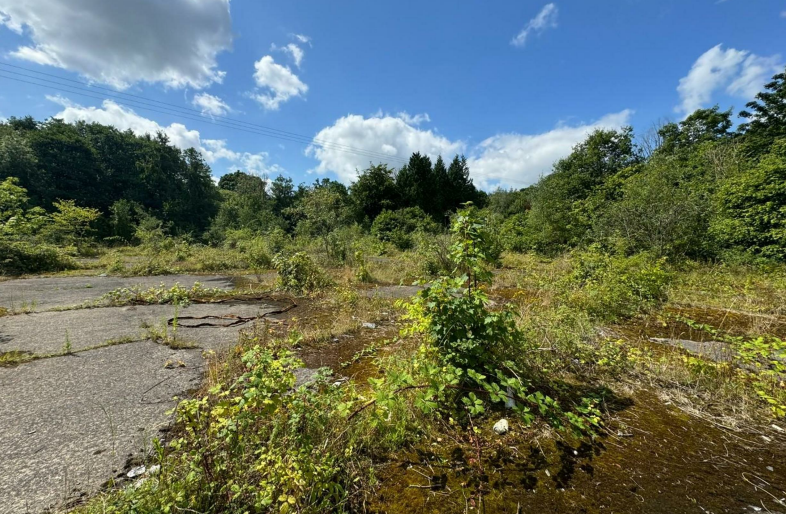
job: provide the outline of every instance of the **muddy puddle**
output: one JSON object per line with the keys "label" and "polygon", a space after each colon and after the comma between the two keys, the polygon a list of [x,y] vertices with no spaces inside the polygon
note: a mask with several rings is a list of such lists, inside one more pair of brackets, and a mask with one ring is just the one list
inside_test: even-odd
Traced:
{"label": "muddy puddle", "polygon": [[504,513],[705,513],[786,512],[786,438],[775,433],[742,435],[728,432],[686,415],[674,407],[663,403],[651,393],[639,392],[628,402],[621,402],[608,425],[608,433],[592,441],[568,442],[553,436],[538,438],[514,426],[512,433],[492,439],[478,450],[466,441],[428,441],[378,466],[376,473],[382,485],[367,506],[370,513],[450,513],[473,512]]}

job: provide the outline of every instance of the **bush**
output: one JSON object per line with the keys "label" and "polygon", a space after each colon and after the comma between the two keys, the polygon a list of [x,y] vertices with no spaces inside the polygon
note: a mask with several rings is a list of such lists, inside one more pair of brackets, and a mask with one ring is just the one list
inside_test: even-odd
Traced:
{"label": "bush", "polygon": [[516,252],[523,252],[531,247],[531,243],[526,234],[526,226],[527,214],[525,212],[516,214],[504,220],[499,229],[499,237],[501,246],[504,250]]}
{"label": "bush", "polygon": [[573,269],[564,286],[569,303],[597,318],[608,321],[618,318],[631,317],[665,300],[669,274],[663,269],[664,259],[654,259],[646,254],[639,254],[629,257],[609,255],[600,251],[597,246],[592,246],[587,251],[575,253]]}
{"label": "bush", "polygon": [[52,246],[22,242],[13,242],[0,240],[0,275],[14,275],[61,271],[78,268],[77,263],[58,249]]}
{"label": "bush", "polygon": [[762,157],[759,164],[726,183],[718,193],[718,203],[722,215],[713,222],[713,231],[725,246],[743,250],[753,255],[781,260],[786,260],[786,139],[779,139],[774,145],[771,153]]}
{"label": "bush", "polygon": [[298,252],[290,257],[279,255],[273,259],[273,264],[278,272],[278,287],[283,290],[297,294],[301,294],[315,292],[323,289],[328,286],[330,282],[323,272],[305,252]]}
{"label": "bush", "polygon": [[[472,417],[484,414],[491,405],[506,406],[526,424],[530,424],[538,413],[556,428],[570,427],[582,433],[599,424],[599,415],[591,399],[583,399],[576,412],[563,411],[557,401],[541,392],[534,382],[538,372],[527,365],[526,358],[533,348],[517,325],[514,312],[510,307],[492,311],[485,289],[490,285],[492,277],[487,256],[493,251],[487,242],[492,238],[475,209],[460,210],[454,220],[452,228],[453,243],[450,250],[453,272],[439,277],[417,294],[411,302],[405,304],[408,313],[403,318],[410,322],[403,334],[422,334],[424,344],[416,354],[413,368],[425,373],[429,385],[421,387],[414,403],[426,413],[440,411],[452,418],[466,414]],[[405,376],[402,381],[408,389],[415,382],[414,377]]]}
{"label": "bush", "polygon": [[[594,222],[595,234],[632,253],[647,251],[659,256],[674,258],[689,256],[697,257],[706,256],[711,250],[707,236],[710,203],[705,192],[709,178],[691,178],[692,168],[684,168],[674,159],[659,159],[651,161],[639,172],[628,178],[622,183],[618,193],[622,197],[607,206]],[[602,210],[606,199],[602,196],[596,200]]]}
{"label": "bush", "polygon": [[406,250],[413,247],[413,242],[412,234],[419,231],[437,234],[439,227],[420,207],[413,207],[393,211],[385,210],[375,219],[372,225],[372,234],[382,241],[391,243],[401,250]]}

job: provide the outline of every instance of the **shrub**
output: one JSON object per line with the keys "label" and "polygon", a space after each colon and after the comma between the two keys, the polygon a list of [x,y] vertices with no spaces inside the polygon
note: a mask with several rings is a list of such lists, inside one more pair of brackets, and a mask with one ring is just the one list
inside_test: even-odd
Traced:
{"label": "shrub", "polygon": [[438,225],[420,207],[413,207],[394,211],[384,210],[374,221],[372,225],[372,234],[382,241],[391,243],[401,250],[411,249],[414,242],[411,235],[417,231],[432,233],[438,232]]}
{"label": "shrub", "polygon": [[588,312],[592,316],[609,321],[619,317],[630,317],[652,307],[665,298],[670,275],[664,270],[664,259],[655,259],[646,254],[639,254],[629,257],[607,255],[594,245],[587,250],[575,253],[573,269],[564,285],[569,303]]}
{"label": "shrub", "polygon": [[615,193],[621,196],[617,201],[607,203],[606,194],[594,199],[599,205],[608,204],[604,210],[594,221],[595,235],[608,240],[632,253],[644,251],[671,258],[706,256],[710,251],[707,233],[710,203],[705,192],[709,178],[694,179],[691,175],[693,169],[681,166],[676,159],[661,158],[651,161],[638,172],[621,183],[619,191]]}
{"label": "shrub", "polygon": [[761,257],[786,260],[786,139],[779,139],[774,145],[771,153],[762,157],[759,164],[727,182],[718,193],[718,203],[721,214],[713,223],[713,231],[726,247],[737,248]]}
{"label": "shrub", "polygon": [[301,294],[315,292],[323,289],[328,286],[330,282],[323,272],[305,252],[298,252],[290,257],[279,255],[273,259],[273,264],[278,272],[278,287],[283,290],[297,294]]}
{"label": "shrub", "polygon": [[[492,251],[488,243],[490,235],[474,209],[459,210],[451,229],[453,241],[450,251],[454,272],[437,278],[406,305],[409,324],[404,334],[422,334],[424,343],[417,355],[413,367],[426,375],[429,385],[421,388],[414,403],[425,412],[447,410],[451,416],[464,413],[474,416],[482,415],[489,404],[506,405],[527,424],[535,420],[535,413],[542,415],[554,426],[561,428],[570,426],[579,431],[584,431],[599,423],[599,415],[591,400],[584,399],[576,412],[564,411],[554,399],[542,393],[533,382],[535,373],[527,365],[524,357],[531,348],[517,326],[512,309],[491,310],[485,290],[492,278],[486,256]],[[414,378],[405,376],[402,381],[411,389]]]}
{"label": "shrub", "polygon": [[58,249],[52,246],[18,241],[13,242],[0,239],[0,275],[14,275],[61,271],[78,268],[77,263],[71,258]]}
{"label": "shrub", "polygon": [[531,244],[527,236],[526,229],[527,212],[516,214],[504,220],[499,228],[499,237],[501,246],[504,250],[516,252],[522,252],[530,248]]}

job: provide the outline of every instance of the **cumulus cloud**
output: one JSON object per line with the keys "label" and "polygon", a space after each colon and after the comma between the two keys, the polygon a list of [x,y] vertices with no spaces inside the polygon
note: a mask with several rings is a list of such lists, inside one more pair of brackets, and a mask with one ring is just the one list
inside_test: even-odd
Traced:
{"label": "cumulus cloud", "polygon": [[725,49],[719,44],[701,55],[693,65],[687,76],[682,78],[677,89],[682,102],[675,110],[686,115],[709,104],[715,92],[723,90],[730,95],[748,99],[752,98],[772,76],[777,73],[783,66],[780,56],[762,57],[745,50],[738,50],[733,48]]}
{"label": "cumulus cloud", "polygon": [[[327,143],[327,147],[314,143],[305,152],[320,162],[313,171],[320,173],[333,172],[345,183],[355,180],[358,171],[366,168],[371,163],[385,163],[398,169],[416,151],[435,159],[440,155],[447,159],[469,150],[468,162],[472,178],[478,186],[488,190],[496,186],[521,187],[535,183],[540,176],[550,173],[555,162],[569,154],[575,146],[596,129],[618,129],[629,124],[633,111],[624,110],[604,116],[595,122],[572,125],[561,124],[550,131],[538,134],[500,134],[493,136],[470,148],[462,141],[452,141],[432,131],[418,128],[412,121],[412,116],[392,116],[379,114],[369,117],[350,115],[341,118],[315,135],[315,141]],[[345,151],[348,147],[373,154],[359,154]]]}
{"label": "cumulus cloud", "polygon": [[220,97],[206,93],[200,93],[195,95],[192,100],[192,104],[200,108],[203,114],[208,114],[212,116],[221,116],[229,113],[232,109]]}
{"label": "cumulus cloud", "polygon": [[287,101],[291,98],[304,95],[308,90],[308,86],[300,80],[298,76],[294,74],[290,68],[276,63],[272,56],[268,55],[255,62],[255,70],[254,77],[258,90],[249,95],[267,110],[278,110],[280,104]]}
{"label": "cumulus cloud", "polygon": [[625,110],[618,113],[609,114],[594,122],[571,126],[562,124],[550,131],[544,133],[531,135],[513,133],[495,135],[483,141],[473,149],[468,159],[471,175],[477,185],[487,189],[497,185],[519,188],[533,184],[543,175],[550,173],[555,162],[569,154],[574,146],[582,141],[593,131],[599,129],[618,129],[628,124],[633,111]]}
{"label": "cumulus cloud", "polygon": [[405,111],[397,113],[397,117],[401,119],[406,123],[410,125],[419,125],[425,122],[429,122],[431,121],[428,113],[423,113],[414,115],[410,115]]}
{"label": "cumulus cloud", "polygon": [[138,135],[162,133],[167,135],[171,144],[181,149],[194,148],[201,152],[206,162],[212,165],[220,161],[226,162],[226,170],[238,169],[259,174],[283,173],[283,168],[269,162],[269,155],[265,152],[256,153],[236,152],[227,147],[227,140],[202,139],[199,131],[190,129],[179,123],[173,123],[167,126],[162,125],[110,100],[105,100],[100,107],[79,105],[62,96],[46,96],[49,100],[62,106],[63,110],[53,116],[72,124],[78,121],[94,122],[113,126],[120,130],[130,130]]}
{"label": "cumulus cloud", "polygon": [[528,21],[522,30],[510,41],[511,45],[518,47],[522,47],[526,45],[527,40],[531,34],[539,34],[550,28],[557,28],[558,9],[555,3],[549,3],[543,7],[539,13],[535,17]]}
{"label": "cumulus cloud", "polygon": [[223,79],[224,72],[217,70],[216,55],[231,47],[232,37],[229,0],[146,0],[124,1],[90,0],[0,0],[0,23],[31,40],[11,53],[12,57],[74,71],[92,80],[124,89],[137,82],[163,83],[168,86],[201,88]]}
{"label": "cumulus cloud", "polygon": [[293,37],[299,41],[304,44],[310,44],[311,38],[308,36],[300,34],[294,34]]}
{"label": "cumulus cloud", "polygon": [[[306,153],[320,161],[313,171],[319,173],[334,172],[343,182],[349,182],[357,177],[357,170],[365,169],[370,162],[385,163],[398,168],[413,152],[420,152],[434,159],[440,155],[450,156],[463,151],[465,144],[460,141],[452,141],[429,130],[422,130],[400,117],[377,115],[369,117],[358,115],[349,115],[339,119],[332,125],[323,129],[315,136],[315,140],[330,143],[325,147],[315,143],[307,148]],[[373,152],[373,156],[345,151],[347,146],[367,152]]]}
{"label": "cumulus cloud", "polygon": [[[299,69],[304,56],[304,51],[300,47],[293,43],[289,44],[279,49],[284,52],[289,54],[292,58],[295,64]],[[273,49],[276,49],[275,45],[273,45]]]}

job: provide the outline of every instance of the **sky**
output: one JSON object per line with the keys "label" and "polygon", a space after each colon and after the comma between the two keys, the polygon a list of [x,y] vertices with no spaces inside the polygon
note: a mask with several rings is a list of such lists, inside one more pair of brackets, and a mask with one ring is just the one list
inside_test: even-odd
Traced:
{"label": "sky", "polygon": [[368,164],[385,163],[398,169],[414,151],[448,160],[457,154],[467,155],[473,180],[483,189],[520,188],[534,183],[594,129],[630,126],[640,135],[664,120],[678,121],[697,108],[717,106],[738,112],[786,62],[786,0],[537,0],[383,1],[138,0],[131,2],[91,0],[0,0],[0,117],[27,116],[101,122],[141,134],[164,131],[176,146],[200,148],[216,177],[237,169],[271,177],[281,174],[299,183],[327,177],[349,184]]}

